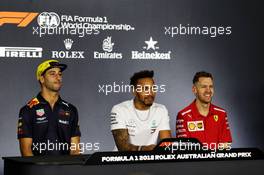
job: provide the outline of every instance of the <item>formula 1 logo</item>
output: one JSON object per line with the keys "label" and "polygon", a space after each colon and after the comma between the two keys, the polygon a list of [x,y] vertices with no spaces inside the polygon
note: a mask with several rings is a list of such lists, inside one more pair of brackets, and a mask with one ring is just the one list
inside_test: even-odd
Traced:
{"label": "formula 1 logo", "polygon": [[39,13],[27,12],[0,12],[0,26],[3,26],[5,24],[17,24],[17,27],[25,27],[29,25],[38,14]]}

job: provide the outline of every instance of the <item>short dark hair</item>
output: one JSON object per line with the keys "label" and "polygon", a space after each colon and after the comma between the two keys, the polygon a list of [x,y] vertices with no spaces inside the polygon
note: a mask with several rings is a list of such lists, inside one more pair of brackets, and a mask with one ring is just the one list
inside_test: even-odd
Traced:
{"label": "short dark hair", "polygon": [[213,77],[211,73],[204,71],[199,71],[201,72],[196,72],[196,74],[194,76],[193,80],[193,84],[194,84],[199,81],[199,78],[202,77],[207,77],[212,79],[213,81]]}
{"label": "short dark hair", "polygon": [[154,76],[154,72],[153,70],[149,71],[151,70],[145,70],[138,72],[134,73],[134,74],[130,79],[130,85],[133,85],[134,87],[137,86],[137,81],[142,78],[153,78]]}

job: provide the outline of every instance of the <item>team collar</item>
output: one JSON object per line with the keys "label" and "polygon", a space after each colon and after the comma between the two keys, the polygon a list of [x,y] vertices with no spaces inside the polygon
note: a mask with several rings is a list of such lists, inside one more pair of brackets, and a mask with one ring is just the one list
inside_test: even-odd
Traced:
{"label": "team collar", "polygon": [[[156,103],[153,102],[153,103],[150,107],[149,109],[155,108],[157,106]],[[135,108],[136,109],[134,105],[134,99],[130,100],[130,101],[132,108]]]}
{"label": "team collar", "polygon": [[[42,96],[40,92],[39,92],[37,96],[37,100],[38,99],[40,103],[44,104],[48,104],[48,101],[45,100],[43,96]],[[59,97],[56,103],[57,103],[61,104],[62,102],[62,100],[60,96]]]}
{"label": "team collar", "polygon": [[[195,116],[200,116],[201,114],[199,112],[195,102],[197,101],[195,99],[191,104],[191,109]],[[213,114],[213,105],[214,104],[210,103],[209,112],[207,116],[209,116]]]}

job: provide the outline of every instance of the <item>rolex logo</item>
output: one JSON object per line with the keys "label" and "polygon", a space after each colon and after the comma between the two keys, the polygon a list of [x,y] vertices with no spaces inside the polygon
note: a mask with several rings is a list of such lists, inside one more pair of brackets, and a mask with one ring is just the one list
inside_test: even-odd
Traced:
{"label": "rolex logo", "polygon": [[67,50],[67,51],[62,50],[58,51],[53,51],[51,52],[52,54],[51,58],[75,58],[73,59],[78,58],[85,58],[84,53],[84,51],[79,51],[73,50],[75,51],[70,51],[70,50],[72,47],[72,45],[74,41],[72,39],[68,38],[63,40],[64,45]]}
{"label": "rolex logo", "polygon": [[64,40],[64,44],[66,49],[69,50],[71,49],[73,42],[73,40],[68,38]]}

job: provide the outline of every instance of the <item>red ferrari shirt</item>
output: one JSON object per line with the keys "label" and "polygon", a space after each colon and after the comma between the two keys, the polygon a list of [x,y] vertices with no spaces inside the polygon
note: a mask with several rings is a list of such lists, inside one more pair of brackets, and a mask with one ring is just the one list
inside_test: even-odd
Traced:
{"label": "red ferrari shirt", "polygon": [[203,116],[199,113],[194,100],[194,102],[179,112],[177,116],[176,125],[176,137],[181,138],[181,137],[190,138],[195,138],[199,140],[202,144],[209,144],[213,143],[216,144],[221,143],[232,142],[232,139],[228,122],[227,115],[225,110],[212,104],[210,104],[209,112],[207,116]]}

